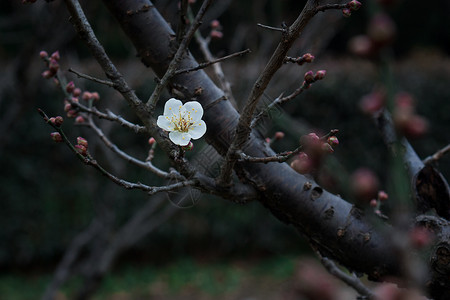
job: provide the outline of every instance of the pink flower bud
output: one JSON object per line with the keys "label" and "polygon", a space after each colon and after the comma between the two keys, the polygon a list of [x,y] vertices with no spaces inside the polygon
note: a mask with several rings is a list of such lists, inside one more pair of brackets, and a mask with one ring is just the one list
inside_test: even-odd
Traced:
{"label": "pink flower bud", "polygon": [[271,143],[271,140],[268,136],[266,139],[265,137],[265,142],[269,144]]}
{"label": "pink flower bud", "polygon": [[77,137],[77,144],[80,145],[81,145],[87,148],[88,147],[88,143],[87,140],[82,137]]}
{"label": "pink flower bud", "polygon": [[92,93],[91,93],[87,91],[85,91],[84,93],[83,91],[82,98],[83,100],[87,101],[91,99],[92,97]]}
{"label": "pink flower bud", "polygon": [[330,146],[335,146],[339,145],[339,141],[337,137],[335,136],[331,136],[329,137],[328,137],[327,141]]}
{"label": "pink flower bud", "polygon": [[73,91],[73,96],[76,97],[80,96],[82,91],[81,90],[80,88],[75,88]]}
{"label": "pink flower bud", "polygon": [[370,199],[375,198],[377,194],[379,183],[378,179],[374,172],[367,168],[360,168],[354,172],[351,176],[350,180],[351,184],[351,189],[356,197],[361,200],[370,201]]}
{"label": "pink flower bud", "polygon": [[381,190],[381,191],[378,192],[378,200],[382,202],[386,201],[388,198],[388,194],[386,192]]}
{"label": "pink flower bud", "polygon": [[79,153],[84,156],[87,156],[87,148],[85,146],[77,144],[77,145],[74,146]]}
{"label": "pink flower bud", "polygon": [[53,140],[53,141],[58,142],[62,142],[63,140],[61,134],[58,132],[52,132],[50,135]]}
{"label": "pink flower bud", "polygon": [[55,73],[49,70],[47,70],[43,72],[42,75],[45,79],[49,79],[53,77],[55,74]]}
{"label": "pink flower bud", "polygon": [[72,109],[68,111],[66,115],[67,115],[68,118],[73,118],[77,116],[78,114],[78,112],[76,110]]}
{"label": "pink flower bud", "polygon": [[301,136],[300,139],[300,143],[304,146],[306,146],[312,143],[318,142],[320,139],[318,135],[315,133],[313,132],[306,135]]}
{"label": "pink flower bud", "polygon": [[67,112],[69,111],[72,110],[72,106],[68,101],[66,104],[65,102],[64,111]]}
{"label": "pink flower bud", "polygon": [[370,206],[373,207],[377,207],[378,203],[379,202],[375,199],[371,199],[370,202]]}
{"label": "pink flower bud", "polygon": [[189,140],[189,144],[185,146],[182,147],[182,149],[186,151],[189,151],[193,150],[194,146],[192,142],[190,141]]}
{"label": "pink flower bud", "polygon": [[149,138],[148,143],[150,145],[152,145],[156,143],[156,141],[154,137],[150,137],[152,138]]}
{"label": "pink flower bud", "polygon": [[79,99],[76,97],[72,97],[71,100],[73,103],[79,103]]}
{"label": "pink flower bud", "polygon": [[210,35],[211,38],[214,39],[219,39],[223,38],[223,33],[221,31],[215,30],[211,30]]}
{"label": "pink flower bud", "polygon": [[53,123],[57,126],[59,127],[60,126],[63,124],[63,117],[59,116],[58,116],[54,118],[54,122]]}
{"label": "pink flower bud", "polygon": [[93,100],[95,101],[99,101],[100,99],[99,93],[97,92],[92,92],[91,95]]}
{"label": "pink flower bud", "polygon": [[366,35],[357,35],[350,39],[348,46],[349,49],[353,54],[364,57],[367,57],[371,55],[374,49],[373,44],[370,38]]}
{"label": "pink flower bud", "polygon": [[298,156],[292,161],[290,165],[292,169],[301,174],[306,174],[311,172],[312,168],[313,165],[311,160],[308,155],[304,152],[300,152]]}
{"label": "pink flower bud", "polygon": [[49,70],[55,73],[57,72],[59,68],[59,64],[55,59],[51,58],[49,62]]}
{"label": "pink flower bud", "polygon": [[351,11],[352,13],[351,9],[347,8],[344,8],[342,11],[343,16],[346,17],[350,17],[351,15]]}
{"label": "pink flower bud", "polygon": [[320,70],[316,72],[314,79],[316,80],[320,80],[324,78],[326,74],[326,70]]}
{"label": "pink flower bud", "polygon": [[211,28],[216,29],[220,27],[220,22],[217,20],[212,20],[210,24]]}
{"label": "pink flower bud", "polygon": [[302,58],[304,61],[305,62],[309,63],[313,62],[315,58],[312,54],[308,53],[307,53],[303,55]]}
{"label": "pink flower bud", "polygon": [[358,1],[354,0],[351,1],[347,3],[348,8],[349,8],[354,11],[358,10],[360,8],[362,4]]}
{"label": "pink flower bud", "polygon": [[85,119],[81,116],[77,116],[75,120],[75,123],[80,124],[85,122]]}
{"label": "pink flower bud", "polygon": [[278,131],[277,131],[274,136],[275,140],[279,140],[283,139],[285,135],[284,132]]}
{"label": "pink flower bud", "polygon": [[40,51],[39,56],[43,59],[49,58],[48,57],[48,53],[45,51]]}
{"label": "pink flower bud", "polygon": [[409,118],[402,128],[404,133],[406,137],[411,138],[419,138],[423,136],[423,135],[427,133],[429,127],[428,122],[425,118],[422,117],[417,115],[414,115],[410,118]]}
{"label": "pink flower bud", "polygon": [[359,104],[361,111],[367,114],[372,114],[377,112],[384,107],[386,98],[385,93],[382,91],[376,91],[374,92],[364,96],[361,100]]}
{"label": "pink flower bud", "polygon": [[314,82],[314,73],[311,71],[309,71],[305,73],[304,78],[304,79],[306,83],[310,83]]}
{"label": "pink flower bud", "polygon": [[68,93],[72,93],[74,91],[75,87],[75,85],[73,81],[70,81],[66,86],[66,90]]}
{"label": "pink flower bud", "polygon": [[60,57],[59,51],[54,51],[56,52],[52,53],[51,58],[57,61],[61,58]]}

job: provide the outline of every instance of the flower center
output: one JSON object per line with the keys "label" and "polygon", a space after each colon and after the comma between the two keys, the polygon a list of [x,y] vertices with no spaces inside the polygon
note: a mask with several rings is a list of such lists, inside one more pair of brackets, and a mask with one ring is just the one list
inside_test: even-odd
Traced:
{"label": "flower center", "polygon": [[189,112],[188,111],[187,115],[182,116],[181,113],[180,113],[178,117],[173,116],[172,119],[172,123],[173,123],[175,127],[174,129],[175,131],[184,132],[188,132],[190,127],[195,123],[193,122]]}

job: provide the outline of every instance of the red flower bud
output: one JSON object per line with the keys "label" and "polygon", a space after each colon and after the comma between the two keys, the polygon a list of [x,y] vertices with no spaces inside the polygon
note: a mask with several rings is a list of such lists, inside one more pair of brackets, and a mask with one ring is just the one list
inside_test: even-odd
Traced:
{"label": "red flower bud", "polygon": [[83,91],[82,98],[83,100],[87,101],[91,99],[92,97],[92,93],[91,93],[87,91],[85,91],[84,93]]}
{"label": "red flower bud", "polygon": [[277,131],[274,136],[275,140],[279,140],[283,139],[285,135],[284,132],[278,131]]}
{"label": "red flower bud", "polygon": [[59,116],[58,116],[54,118],[54,122],[53,123],[57,126],[59,127],[60,126],[63,124],[63,117]]}
{"label": "red flower bud", "polygon": [[382,202],[387,200],[388,198],[388,194],[384,191],[379,191],[378,194],[378,200]]}
{"label": "red flower bud", "polygon": [[88,155],[87,154],[87,148],[85,146],[81,145],[76,145],[74,146],[79,153],[84,156]]}
{"label": "red flower bud", "polygon": [[56,52],[52,53],[51,58],[57,61],[61,58],[60,57],[59,51],[54,51]]}
{"label": "red flower bud", "polygon": [[291,162],[290,166],[297,172],[301,174],[303,174],[310,173],[313,165],[311,160],[307,154],[303,152],[300,152],[298,156]]}
{"label": "red flower bud", "polygon": [[327,141],[330,146],[337,146],[339,143],[339,141],[337,137],[335,136],[331,136],[329,137],[328,137]]}
{"label": "red flower bud", "polygon": [[66,90],[68,93],[72,93],[74,91],[75,87],[75,85],[73,81],[70,81],[66,86]]}
{"label": "red flower bud", "polygon": [[66,114],[68,118],[73,118],[77,116],[78,114],[78,112],[76,110],[72,109],[66,112],[68,113]]}
{"label": "red flower bud", "polygon": [[210,24],[211,28],[216,29],[220,27],[220,22],[217,20],[212,20]]}
{"label": "red flower bud", "polygon": [[352,13],[351,9],[347,8],[344,8],[342,11],[343,16],[346,17],[350,17],[351,15],[351,11]]}
{"label": "red flower bud", "polygon": [[43,72],[42,75],[45,79],[49,79],[53,77],[55,74],[55,73],[49,70],[47,70]]}
{"label": "red flower bud", "polygon": [[152,138],[149,138],[148,143],[150,145],[152,145],[156,143],[156,141],[154,137],[150,137]]}
{"label": "red flower bud", "polygon": [[321,70],[317,71],[314,77],[314,80],[320,80],[324,78],[326,74],[326,70]]}
{"label": "red flower bud", "polygon": [[77,116],[75,120],[75,123],[80,124],[85,122],[85,119],[81,116]]}
{"label": "red flower bud", "polygon": [[58,142],[62,142],[63,140],[61,134],[58,132],[52,132],[50,135],[53,140],[53,141]]}
{"label": "red flower bud", "polygon": [[188,145],[182,147],[182,149],[186,151],[190,151],[193,150],[194,146],[192,142],[190,140],[188,144]]}
{"label": "red flower bud", "polygon": [[71,103],[67,102],[66,102],[64,107],[64,111],[67,112],[71,110],[72,110],[72,106]]}
{"label": "red flower bud", "polygon": [[310,83],[314,82],[314,73],[311,71],[309,71],[305,73],[304,78],[304,79],[306,83]]}
{"label": "red flower bud", "polygon": [[49,58],[48,57],[48,53],[45,51],[40,51],[39,56],[43,59]]}
{"label": "red flower bud", "polygon": [[77,144],[80,145],[81,145],[87,148],[88,147],[88,143],[87,140],[82,137],[77,137]]}
{"label": "red flower bud", "polygon": [[313,62],[315,58],[312,54],[308,53],[307,53],[303,55],[302,58],[303,61],[309,63]]}
{"label": "red flower bud", "polygon": [[221,31],[215,30],[211,30],[210,35],[211,38],[214,39],[219,39],[223,38],[223,33]]}
{"label": "red flower bud", "polygon": [[51,58],[49,62],[49,70],[55,73],[58,71],[59,67],[59,63],[53,58]]}
{"label": "red flower bud", "polygon": [[360,8],[362,4],[358,1],[354,0],[351,1],[347,3],[348,8],[349,8],[354,11],[358,10]]}
{"label": "red flower bud", "polygon": [[360,168],[353,173],[350,180],[351,184],[351,188],[356,197],[361,200],[368,201],[373,198],[376,197],[378,189],[379,183],[378,179],[374,172],[369,169],[365,168]]}
{"label": "red flower bud", "polygon": [[81,89],[79,88],[75,88],[73,91],[73,96],[76,97],[80,96],[81,94]]}

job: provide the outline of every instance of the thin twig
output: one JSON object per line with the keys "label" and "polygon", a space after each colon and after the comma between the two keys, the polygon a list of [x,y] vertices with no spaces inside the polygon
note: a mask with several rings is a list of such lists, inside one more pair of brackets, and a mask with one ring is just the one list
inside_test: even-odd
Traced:
{"label": "thin twig", "polygon": [[257,80],[254,84],[238,122],[235,135],[227,152],[226,157],[221,169],[221,173],[217,181],[224,185],[229,185],[231,181],[232,173],[236,159],[234,155],[238,150],[242,149],[244,145],[247,141],[251,131],[251,123],[254,111],[261,97],[275,73],[280,69],[283,64],[287,53],[309,21],[316,13],[317,1],[309,0],[300,14],[291,26],[287,29],[272,56]]}
{"label": "thin twig", "polygon": [[190,41],[201,24],[201,21],[212,1],[213,0],[205,0],[202,5],[187,33],[186,33],[179,46],[163,77],[159,80],[152,94],[147,102],[147,107],[149,107],[150,111],[154,110],[159,99],[160,95],[168,83],[169,79],[173,77],[179,64],[179,63],[185,54],[185,51]]}
{"label": "thin twig", "polygon": [[142,161],[135,158],[129,155],[122,150],[116,145],[110,141],[100,128],[96,125],[92,118],[88,118],[88,126],[95,132],[108,148],[109,148],[120,157],[126,161],[131,163],[135,165],[148,170],[152,172],[158,176],[164,178],[174,178],[180,180],[185,180],[184,176],[183,176],[176,172],[166,172],[156,167],[149,161]]}
{"label": "thin twig", "polygon": [[186,69],[177,70],[174,74],[175,75],[184,74],[182,73],[187,73],[198,70],[203,69],[209,66],[225,60],[228,59],[243,55],[251,52],[249,48],[245,50],[241,51],[216,59],[204,63],[200,63],[198,66]]}
{"label": "thin twig", "polygon": [[110,87],[116,88],[116,84],[108,80],[104,80],[96,78],[91,76],[77,71],[71,68],[70,67],[68,71],[73,73],[77,75],[80,78],[84,78],[92,81],[95,82],[106,85]]}
{"label": "thin twig", "polygon": [[130,88],[120,72],[119,72],[106,53],[103,47],[96,37],[78,1],[76,0],[64,0],[71,16],[71,20],[80,38],[82,38],[90,50],[92,54],[102,68],[108,78],[110,78],[114,85],[114,88],[121,93],[124,98],[135,111],[141,119],[146,121],[146,126],[150,128],[154,125],[150,121],[150,112],[145,109],[144,105],[131,88]]}
{"label": "thin twig", "polygon": [[445,155],[450,152],[450,144],[449,144],[436,152],[430,156],[429,156],[423,160],[424,164],[428,165],[432,164],[436,162],[440,159]]}
{"label": "thin twig", "polygon": [[329,4],[318,6],[316,9],[317,12],[323,12],[327,10],[334,9],[341,9],[348,8],[348,4],[346,3],[344,4]]}
{"label": "thin twig", "polygon": [[328,272],[336,277],[357,291],[359,295],[364,296],[368,299],[376,299],[374,293],[367,287],[355,276],[351,276],[338,268],[334,262],[326,257],[321,256],[319,252],[318,254],[320,258],[321,262],[328,271]]}
{"label": "thin twig", "polygon": [[286,28],[282,28],[274,27],[258,23],[257,22],[257,26],[267,29],[275,31],[286,32]]}
{"label": "thin twig", "polygon": [[[220,87],[224,92],[227,98],[234,107],[237,107],[237,104],[233,95],[230,82],[227,80],[223,71],[220,62],[213,65],[214,74],[218,82]],[[215,59],[214,58],[211,52],[208,47],[210,39],[206,39],[202,37],[198,30],[195,34],[195,38],[198,45],[204,57],[207,61],[211,61]]]}
{"label": "thin twig", "polygon": [[255,157],[247,155],[246,154],[242,152],[238,152],[238,155],[240,155],[240,161],[259,163],[278,162],[280,163],[285,162],[292,157],[300,152],[303,148],[302,144],[294,150],[292,151],[288,151],[280,153],[274,156],[264,157]]}
{"label": "thin twig", "polygon": [[70,141],[65,134],[61,127],[55,125],[49,121],[49,117],[40,108],[38,110],[45,122],[52,126],[61,136],[62,140],[81,161],[87,165],[94,167],[98,171],[109,179],[116,184],[125,188],[126,189],[138,189],[146,192],[150,195],[160,192],[174,190],[183,187],[195,185],[197,182],[197,180],[184,180],[180,182],[174,184],[163,186],[157,187],[153,186],[149,186],[139,182],[135,183],[131,182],[121,179],[109,172],[105,169],[88,153],[85,155],[81,154]]}

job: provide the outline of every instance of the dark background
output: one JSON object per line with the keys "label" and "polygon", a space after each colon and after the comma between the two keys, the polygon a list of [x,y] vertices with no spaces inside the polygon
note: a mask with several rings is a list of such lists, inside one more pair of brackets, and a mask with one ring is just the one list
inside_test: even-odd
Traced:
{"label": "dark background", "polygon": [[[37,113],[37,108],[43,109],[50,115],[63,115],[63,95],[52,82],[41,77],[46,65],[39,59],[39,50],[60,51],[62,71],[66,71],[69,67],[103,79],[103,73],[75,34],[62,1],[47,3],[40,1],[32,5],[23,5],[18,1],[0,1],[0,268],[6,272],[17,270],[53,270],[75,234],[86,228],[94,216],[106,215],[111,228],[118,228],[149,199],[143,192],[123,190],[80,162],[64,145],[52,143],[49,134],[52,130]],[[292,57],[311,51],[317,58],[313,64],[303,66],[287,65],[279,71],[264,97],[271,100],[284,91],[288,94],[302,83],[304,71],[326,69],[328,77],[282,108],[290,115],[276,115],[265,128],[267,137],[279,129],[285,132],[286,138],[273,145],[278,152],[297,147],[300,135],[315,129],[325,133],[330,129],[339,128],[340,145],[326,163],[321,174],[322,183],[332,191],[352,200],[347,177],[360,166],[368,167],[375,171],[385,189],[389,187],[388,156],[381,138],[368,117],[359,112],[358,104],[361,98],[372,91],[384,81],[380,57],[362,58],[349,52],[347,44],[353,36],[366,33],[369,20],[376,12],[385,11],[396,23],[396,39],[384,50],[383,59],[389,62],[393,73],[393,92],[408,91],[416,100],[418,113],[429,120],[429,132],[424,137],[411,141],[421,157],[426,157],[450,142],[450,111],[450,27],[448,21],[450,1],[399,1],[385,8],[370,0],[349,18],[343,18],[338,10],[320,14],[319,21],[311,23],[302,37],[292,50]],[[192,257],[200,259],[264,258],[273,256],[309,252],[307,243],[291,228],[281,223],[259,204],[237,205],[216,197],[191,195],[175,215],[124,254],[118,262],[137,261],[164,263],[178,257]],[[209,21],[217,18],[222,24],[223,39],[211,42],[211,51],[218,57],[248,48],[253,52],[222,64],[240,106],[278,40],[279,33],[257,27],[256,22],[278,27],[283,21],[289,24],[294,20],[305,1],[216,1],[200,30],[206,36],[209,32]],[[136,58],[134,49],[100,1],[82,1],[87,16],[108,53],[140,97],[147,100],[154,85],[154,76]],[[130,181],[141,181],[153,185],[165,182],[118,159],[86,129],[65,118],[64,129],[72,139],[82,135],[89,140],[91,153],[111,172]],[[84,90],[98,91],[101,96],[100,109],[108,108],[132,121],[137,121],[117,92],[67,73],[67,77]],[[148,136],[136,135],[122,128],[102,122],[104,129],[121,148],[144,160],[148,151]],[[155,1],[155,5],[172,24],[176,23],[176,1]],[[163,169],[170,167],[162,152],[157,149],[154,163]],[[440,169],[446,176],[450,175],[450,160],[445,156],[440,163]],[[198,140],[192,154],[206,146],[203,140]],[[191,48],[198,59],[203,61],[194,41]]]}

